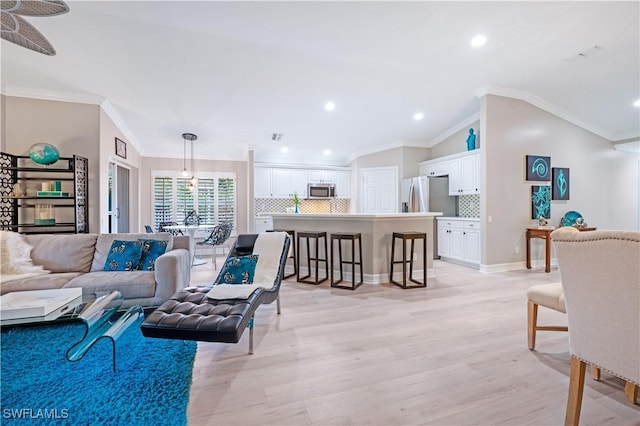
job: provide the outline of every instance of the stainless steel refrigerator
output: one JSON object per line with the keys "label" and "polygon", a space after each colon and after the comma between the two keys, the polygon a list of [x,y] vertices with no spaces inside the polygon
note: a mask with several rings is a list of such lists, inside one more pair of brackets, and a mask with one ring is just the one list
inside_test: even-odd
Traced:
{"label": "stainless steel refrigerator", "polygon": [[[444,217],[454,217],[458,215],[458,208],[457,197],[449,195],[448,176],[434,177],[422,176],[404,179],[403,178],[401,188],[401,212],[442,212]],[[437,221],[434,219],[433,240],[433,257],[438,259],[437,252]]]}

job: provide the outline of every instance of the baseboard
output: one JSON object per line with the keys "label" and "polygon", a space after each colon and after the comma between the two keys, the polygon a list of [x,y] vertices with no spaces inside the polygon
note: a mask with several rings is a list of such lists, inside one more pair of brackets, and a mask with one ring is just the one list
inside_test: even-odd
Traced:
{"label": "baseboard", "polygon": [[[363,284],[380,284],[389,282],[389,277],[388,273],[382,274],[365,274],[363,276]],[[423,274],[423,270],[416,270],[413,271],[413,277],[422,282]],[[394,280],[401,282],[402,280],[402,271],[396,271],[394,267]],[[352,279],[351,272],[345,271],[343,274],[343,280],[350,283]],[[433,268],[427,269],[427,278],[433,278],[436,276]],[[301,267],[300,270],[301,275],[307,275],[307,267]],[[339,271],[336,270],[334,277],[339,278]],[[322,268],[320,271],[321,275],[325,272]],[[356,273],[356,277],[359,277],[359,273]],[[292,272],[287,269],[286,273]],[[329,281],[331,277],[329,274]],[[291,279],[295,279],[293,276]]]}
{"label": "baseboard", "polygon": [[[489,273],[504,272],[516,270],[526,269],[526,261],[517,261],[519,262],[504,263],[500,264],[484,265],[480,265],[479,271],[483,273]],[[532,269],[536,269],[540,268],[544,270],[545,264],[544,260],[532,260],[531,263]],[[557,262],[555,258],[551,258],[551,267],[557,267]]]}

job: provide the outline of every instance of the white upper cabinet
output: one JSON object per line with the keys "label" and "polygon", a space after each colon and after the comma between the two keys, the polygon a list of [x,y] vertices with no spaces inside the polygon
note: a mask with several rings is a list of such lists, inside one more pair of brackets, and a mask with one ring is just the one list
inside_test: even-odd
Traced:
{"label": "white upper cabinet", "polygon": [[273,198],[288,198],[293,197],[293,193],[297,193],[300,198],[305,198],[307,189],[307,170],[301,169],[295,169],[273,168]]}
{"label": "white upper cabinet", "polygon": [[480,156],[479,152],[475,150],[443,157],[433,160],[426,161],[419,164],[419,171],[421,176],[427,176],[432,177],[449,175],[449,195],[456,196],[460,195],[479,194]]}
{"label": "white upper cabinet", "polygon": [[350,198],[351,196],[350,189],[351,191],[350,184],[350,177],[351,171],[335,171],[335,181],[337,198]]}
{"label": "white upper cabinet", "polygon": [[308,171],[308,178],[310,183],[335,183],[336,175],[336,171],[332,170],[313,169]]}
{"label": "white upper cabinet", "polygon": [[291,193],[297,193],[300,198],[306,198],[307,194],[308,175],[308,171],[305,169],[291,169]]}
{"label": "white upper cabinet", "polygon": [[466,194],[479,194],[479,153],[476,153],[467,157],[460,158],[460,185],[461,193]]}
{"label": "white upper cabinet", "polygon": [[254,198],[292,198],[294,193],[297,193],[299,198],[303,199],[307,197],[307,187],[308,183],[336,183],[337,193],[339,198],[350,198],[350,170],[311,169],[311,170],[300,168],[272,167],[256,166],[254,169]]}
{"label": "white upper cabinet", "polygon": [[421,168],[419,170],[421,176],[436,177],[449,175],[448,161],[434,161],[419,167]]}
{"label": "white upper cabinet", "polygon": [[268,168],[256,167],[254,170],[254,198],[272,198],[272,169]]}
{"label": "white upper cabinet", "polygon": [[284,169],[274,168],[272,177],[273,181],[273,197],[278,198],[288,198],[292,196],[291,185],[291,169]]}

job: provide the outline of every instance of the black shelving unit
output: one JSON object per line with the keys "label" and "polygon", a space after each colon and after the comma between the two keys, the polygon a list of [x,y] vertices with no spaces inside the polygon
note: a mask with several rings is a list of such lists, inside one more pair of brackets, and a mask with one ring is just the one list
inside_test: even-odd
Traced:
{"label": "black shelving unit", "polygon": [[[61,157],[57,162],[50,166],[42,166],[35,163],[27,156],[21,156],[4,153],[0,153],[0,229],[15,231],[27,234],[52,233],[88,233],[88,159],[75,155],[71,157]],[[41,204],[52,206],[55,212],[56,223],[48,225],[34,224],[35,212],[35,206]],[[69,192],[69,196],[37,196],[41,183],[50,181],[61,181],[64,192]],[[15,183],[21,183],[26,186],[27,194],[23,196],[13,196]],[[64,219],[58,221],[58,216]]]}

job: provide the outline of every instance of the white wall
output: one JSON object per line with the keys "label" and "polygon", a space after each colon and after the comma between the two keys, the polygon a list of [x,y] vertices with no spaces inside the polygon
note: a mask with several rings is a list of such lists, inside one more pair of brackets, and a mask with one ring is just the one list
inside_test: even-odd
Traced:
{"label": "white wall", "polygon": [[40,142],[49,143],[57,147],[62,157],[69,157],[76,155],[88,158],[89,176],[89,215],[88,220],[89,232],[95,233],[99,231],[99,204],[98,199],[94,194],[99,194],[99,178],[100,174],[99,161],[99,131],[100,109],[99,105],[84,104],[16,97],[2,96],[3,100],[2,119],[3,151],[16,155],[27,155],[30,147],[34,144]]}
{"label": "white wall", "polygon": [[[100,220],[100,232],[104,233],[108,232],[108,181],[109,163],[112,161],[128,169],[130,174],[129,178],[130,182],[129,216],[130,220],[129,228],[129,232],[139,232],[144,231],[139,219],[140,211],[140,198],[139,169],[141,161],[141,157],[135,147],[131,144],[113,121],[105,111],[101,108],[100,113],[100,167],[99,190]],[[127,143],[127,150],[126,159],[115,155],[115,137]]]}
{"label": "white wall", "polygon": [[[552,167],[568,167],[570,171],[570,201],[551,201],[551,224],[557,225],[566,211],[575,210],[581,213],[588,224],[603,229],[638,229],[638,160],[632,156],[616,151],[610,142],[560,118],[520,100],[489,95],[481,101],[482,141],[480,148],[484,161],[481,167],[481,218],[483,230],[482,242],[483,246],[481,264],[486,265],[496,265],[523,261],[525,250],[525,228],[536,223],[531,218],[531,186],[540,183],[525,181],[525,155],[550,155]],[[492,223],[488,223],[488,216],[492,216]],[[517,245],[519,253],[514,253]]]}

